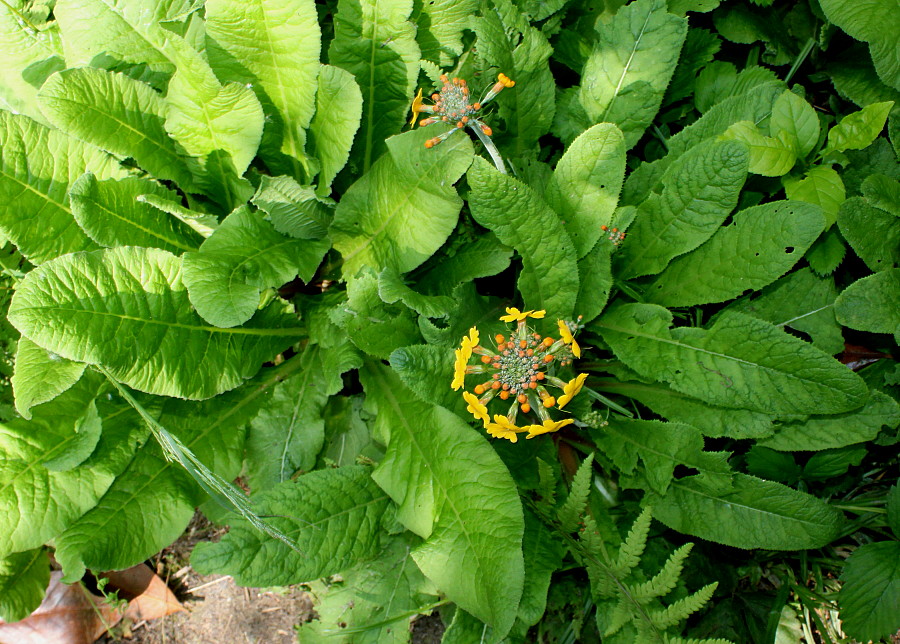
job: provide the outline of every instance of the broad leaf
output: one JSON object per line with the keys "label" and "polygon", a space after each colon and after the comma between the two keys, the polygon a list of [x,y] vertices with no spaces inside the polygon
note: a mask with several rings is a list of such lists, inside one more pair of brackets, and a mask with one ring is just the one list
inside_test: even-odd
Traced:
{"label": "broad leaf", "polygon": [[564,542],[530,511],[525,510],[525,529],[522,547],[525,564],[525,578],[523,594],[518,609],[516,629],[520,625],[526,629],[539,622],[544,615],[547,604],[547,596],[552,576],[561,565],[567,549]]}
{"label": "broad leaf", "polygon": [[46,550],[41,547],[35,549],[23,551],[0,558],[0,619],[9,622],[15,622],[26,618],[40,605],[50,581],[50,566]]}
{"label": "broad leaf", "polygon": [[601,238],[590,252],[578,261],[579,289],[574,311],[576,315],[582,316],[582,322],[589,322],[598,316],[603,310],[608,300],[613,285],[612,266],[612,254],[615,248],[611,240]]}
{"label": "broad leaf", "polygon": [[838,597],[843,627],[850,636],[861,641],[878,640],[883,637],[889,637],[900,628],[900,613],[896,610],[900,602],[900,541],[886,541],[866,544],[856,549],[846,562],[841,578],[843,582]]}
{"label": "broad leaf", "polygon": [[821,0],[820,4],[828,19],[856,39],[867,42],[877,72],[882,81],[900,91],[900,55],[897,51],[894,35],[900,31],[900,18],[895,0]]}
{"label": "broad leaf", "polygon": [[479,0],[435,0],[423,4],[421,12],[418,17],[416,38],[422,50],[421,57],[442,66],[449,66],[453,61],[451,54],[458,56],[463,52],[462,32],[470,27],[471,17],[476,13],[480,5]]}
{"label": "broad leaf", "polygon": [[894,105],[893,101],[872,103],[859,111],[846,116],[829,131],[827,147],[822,152],[823,156],[831,152],[842,152],[848,150],[861,150],[867,148],[875,139],[884,127],[889,113]]}
{"label": "broad leaf", "polygon": [[785,191],[788,199],[802,201],[820,206],[826,219],[826,228],[830,228],[835,223],[839,208],[846,196],[845,188],[841,177],[834,169],[829,166],[822,165],[811,168],[802,179],[789,178],[785,180]]}
{"label": "broad leaf", "polygon": [[18,340],[14,373],[11,380],[15,397],[16,410],[27,420],[31,419],[31,408],[51,400],[68,389],[80,379],[85,369],[85,364],[71,361],[49,352],[35,344],[25,336]]}
{"label": "broad leaf", "polygon": [[689,327],[671,328],[672,314],[661,307],[645,304],[626,304],[609,311],[594,324],[617,356],[643,376],[667,382],[674,389],[713,404],[775,414],[839,413],[859,407],[867,400],[868,392],[861,378],[823,352],[763,321],[737,313],[726,313],[720,316],[709,330]]}
{"label": "broad leaf", "polygon": [[257,372],[261,364],[291,344],[301,334],[291,317],[274,305],[257,314],[246,328],[221,329],[208,325],[193,311],[182,279],[180,259],[162,250],[127,247],[63,256],[30,272],[20,284],[10,307],[9,320],[38,345],[71,360],[104,365],[120,382],[149,393],[199,399],[210,397],[234,387]]}
{"label": "broad leaf", "polygon": [[900,300],[900,267],[871,275],[855,282],[846,288],[835,301],[835,313],[839,321],[850,328],[875,333],[897,333],[900,329],[900,312],[897,305]]}
{"label": "broad leaf", "polygon": [[798,158],[805,158],[817,144],[820,130],[818,117],[812,106],[805,100],[796,94],[788,91],[781,94],[773,105],[772,113],[769,127],[773,135],[787,142]]}
{"label": "broad leaf", "polygon": [[378,288],[380,296],[385,303],[391,304],[401,301],[408,307],[421,315],[430,318],[443,318],[448,317],[450,312],[456,304],[455,298],[440,295],[432,296],[421,294],[406,285],[396,271],[386,267],[378,276],[379,284]]}
{"label": "broad leaf", "polygon": [[900,268],[900,219],[888,212],[872,206],[864,198],[854,197],[842,202],[838,213],[837,222],[841,233],[856,253],[873,272]]}
{"label": "broad leaf", "polygon": [[316,95],[316,112],[309,129],[310,137],[310,154],[318,159],[320,168],[316,193],[327,197],[331,190],[331,185],[338,173],[347,163],[355,135],[360,126],[363,98],[352,74],[343,69],[329,65],[323,65],[318,76],[318,89]]}
{"label": "broad leaf", "polygon": [[279,233],[300,239],[321,239],[326,236],[331,217],[325,201],[318,198],[311,188],[302,186],[289,176],[260,176],[259,188],[251,200],[255,205],[268,214],[273,226]]}
{"label": "broad leaf", "polygon": [[735,140],[746,144],[750,154],[749,167],[749,172],[770,177],[777,177],[786,174],[795,164],[798,156],[788,135],[780,137],[766,136],[762,134],[755,124],[749,121],[741,121],[729,127],[721,137],[724,140]]}
{"label": "broad leaf", "polygon": [[513,250],[500,242],[494,234],[489,233],[480,236],[473,240],[461,245],[452,255],[442,258],[436,263],[428,265],[417,281],[417,288],[432,293],[449,294],[459,285],[479,277],[484,277],[498,274],[509,267]]}

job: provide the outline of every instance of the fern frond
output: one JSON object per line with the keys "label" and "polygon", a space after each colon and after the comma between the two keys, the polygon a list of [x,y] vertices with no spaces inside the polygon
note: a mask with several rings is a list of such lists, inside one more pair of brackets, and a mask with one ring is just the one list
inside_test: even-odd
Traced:
{"label": "fern frond", "polygon": [[[602,635],[605,638],[612,636],[622,629],[622,627],[633,619],[633,612],[626,599],[622,596],[610,613],[608,621]],[[601,609],[598,605],[598,611]]]}
{"label": "fern frond", "polygon": [[649,508],[645,508],[635,521],[619,551],[614,568],[614,573],[623,579],[631,570],[637,567],[645,548],[652,518]]}
{"label": "fern frond", "polygon": [[710,600],[719,582],[713,582],[690,595],[673,603],[662,610],[648,612],[651,621],[658,629],[663,630],[673,626],[699,610]]}
{"label": "fern frond", "polygon": [[660,571],[651,579],[628,589],[637,600],[644,600],[656,597],[663,597],[673,590],[677,584],[685,562],[693,547],[693,543],[688,543],[676,550],[668,559]]}
{"label": "fern frond", "polygon": [[443,84],[440,78],[443,72],[439,66],[428,60],[422,58],[419,62],[420,68],[432,82],[435,87],[439,87]]}
{"label": "fern frond", "polygon": [[556,503],[556,493],[557,479],[552,467],[541,459],[537,459],[539,478],[539,482],[537,490],[540,499],[536,504],[544,515],[549,516]]}
{"label": "fern frond", "polygon": [[577,530],[586,506],[589,493],[592,474],[593,454],[591,454],[581,464],[573,479],[569,495],[558,513],[558,518],[563,530],[570,533]]}
{"label": "fern frond", "polygon": [[735,644],[730,640],[721,638],[709,639],[683,638],[679,636],[667,635],[663,635],[663,644]]}

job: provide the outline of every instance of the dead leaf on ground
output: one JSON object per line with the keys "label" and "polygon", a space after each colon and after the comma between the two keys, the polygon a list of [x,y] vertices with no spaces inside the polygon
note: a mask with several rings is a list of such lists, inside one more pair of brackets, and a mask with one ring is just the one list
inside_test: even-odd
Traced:
{"label": "dead leaf on ground", "polygon": [[129,600],[129,604],[124,616],[134,623],[144,620],[153,620],[177,612],[185,610],[172,592],[161,578],[157,575],[145,564],[140,564],[126,570],[103,573],[103,576],[109,579],[109,586],[118,589],[120,598]]}

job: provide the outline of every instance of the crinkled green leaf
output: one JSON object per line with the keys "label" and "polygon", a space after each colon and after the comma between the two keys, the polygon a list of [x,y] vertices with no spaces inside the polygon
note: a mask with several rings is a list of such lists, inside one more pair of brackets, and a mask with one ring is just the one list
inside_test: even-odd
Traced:
{"label": "crinkled green leaf", "polygon": [[818,498],[777,483],[735,473],[732,490],[715,493],[709,491],[692,477],[673,482],[665,495],[650,494],[647,500],[653,509],[653,516],[672,529],[712,541],[743,549],[796,550],[822,547],[837,537],[844,523],[843,514]]}
{"label": "crinkled green leaf", "polygon": [[221,329],[208,325],[193,311],[182,278],[181,260],[163,250],[128,247],[69,255],[53,260],[30,272],[20,284],[10,307],[9,320],[25,335],[44,348],[72,360],[103,365],[121,382],[148,393],[198,399],[207,398],[232,388],[257,372],[262,363],[290,345],[301,334],[294,319],[274,304],[256,315],[245,328]]}
{"label": "crinkled green leaf", "polygon": [[421,290],[431,293],[448,294],[459,285],[479,277],[495,275],[506,269],[510,264],[513,249],[501,243],[493,233],[487,233],[463,244],[450,255],[431,265],[418,276],[417,287]]}
{"label": "crinkled green leaf", "polygon": [[458,56],[463,52],[462,31],[471,27],[471,18],[478,11],[480,4],[477,0],[434,0],[428,2],[424,2],[416,20],[417,29],[416,38],[421,49],[421,57],[443,67],[451,65],[453,61],[451,54]]}
{"label": "crinkled green leaf", "polygon": [[218,327],[233,327],[247,322],[256,312],[260,304],[260,293],[263,289],[282,285],[298,275],[305,282],[309,282],[330,245],[327,240],[300,240],[280,235],[261,215],[244,206],[231,213],[197,251],[186,253],[183,258],[183,281],[193,305],[204,320]]}
{"label": "crinkled green leaf", "polygon": [[783,176],[796,164],[797,155],[786,135],[781,137],[766,136],[761,133],[755,124],[749,121],[741,121],[729,127],[721,138],[725,140],[733,140],[742,142],[746,144],[750,153],[749,171],[753,173],[771,177]]}
{"label": "crinkled green leaf", "polygon": [[84,378],[54,400],[34,408],[31,421],[14,420],[0,426],[0,546],[2,553],[17,552],[37,547],[53,539],[97,503],[131,459],[137,444],[148,435],[118,402],[102,405],[98,408],[104,421],[104,429],[99,443],[91,456],[79,466],[63,471],[52,471],[43,466],[41,462],[63,455],[76,438],[75,425],[101,390],[104,381],[96,374]]}
{"label": "crinkled green leaf", "polygon": [[494,231],[502,242],[516,249],[522,257],[523,268],[519,280],[519,287],[527,309],[546,309],[555,320],[571,316],[578,292],[578,276],[575,249],[558,216],[526,185],[507,175],[500,174],[484,159],[477,156],[467,176],[470,187],[469,204],[473,216],[478,223]]}
{"label": "crinkled green leaf", "polygon": [[863,181],[861,188],[864,196],[870,205],[890,213],[897,217],[900,217],[900,182],[885,175],[881,174],[873,174]]}
{"label": "crinkled green leaf", "polygon": [[830,54],[826,70],[837,93],[842,97],[861,107],[877,102],[891,100],[897,101],[900,97],[900,92],[882,82],[879,78],[863,43],[855,43],[846,49],[842,48],[841,55],[832,57]]}
{"label": "crinkled green leaf", "polygon": [[159,196],[158,194],[148,193],[137,196],[136,200],[147,204],[175,218],[183,223],[189,228],[200,235],[204,239],[210,236],[219,225],[218,217],[207,212],[185,208],[180,201]]}
{"label": "crinkled green leaf", "polygon": [[267,119],[261,142],[260,154],[274,173],[292,174],[295,178],[310,180],[312,175],[305,150],[306,136],[315,108],[315,97],[320,66],[321,33],[313,0],[287,0],[280,2],[266,2],[262,0],[210,0],[205,4],[206,20],[206,46],[210,64],[221,82],[231,81],[251,87],[261,103]]}
{"label": "crinkled green leaf", "polygon": [[580,100],[590,118],[595,122],[612,122],[619,126],[624,135],[627,150],[633,147],[651,122],[660,106],[665,90],[674,72],[687,30],[687,21],[667,12],[664,0],[639,0],[620,9],[609,24],[598,30],[598,38],[585,66],[581,86]]}
{"label": "crinkled green leaf", "polygon": [[877,273],[856,281],[845,289],[838,297],[834,305],[837,318],[844,325],[854,329],[876,333],[894,333],[900,330],[900,268],[895,268]]}
{"label": "crinkled green leaf", "polygon": [[900,628],[900,612],[896,609],[900,603],[900,541],[885,541],[862,545],[847,559],[841,577],[843,583],[837,597],[841,610],[842,626],[848,635],[861,641],[878,640],[883,637],[888,638]]}
{"label": "crinkled green leaf", "polygon": [[446,324],[436,325],[426,318],[419,317],[419,327],[423,336],[429,344],[440,345],[446,347],[458,347],[462,336],[467,334],[472,326],[476,326],[484,337],[491,337],[499,333],[507,333],[509,329],[506,323],[499,321],[499,317],[505,314],[506,303],[498,298],[480,295],[473,282],[459,285],[452,293],[458,304],[452,312]]}
{"label": "crinkled green leaf", "polygon": [[456,303],[453,297],[438,295],[432,296],[419,293],[405,284],[399,274],[391,268],[386,268],[378,275],[378,289],[381,299],[386,303],[391,304],[401,301],[411,309],[428,318],[446,318]]}
{"label": "crinkled green leaf", "polygon": [[894,104],[893,100],[871,104],[860,110],[847,115],[829,131],[827,145],[823,152],[823,156],[831,152],[842,152],[848,150],[861,150],[868,147],[875,139],[884,127],[889,113]]}
{"label": "crinkled green leaf", "polygon": [[878,74],[882,81],[900,91],[900,54],[897,50],[895,36],[900,30],[900,17],[896,0],[821,0],[820,4],[828,20],[840,27],[854,38],[868,43],[870,52]]}
{"label": "crinkled green leaf", "polygon": [[[696,76],[699,71],[712,61],[713,57],[721,49],[721,40],[717,35],[710,31],[698,28],[689,28],[678,63],[666,92],[663,104],[670,104],[689,96],[694,92]],[[670,12],[678,14],[674,9],[671,1],[667,3]]]}
{"label": "crinkled green leaf", "polygon": [[644,304],[626,304],[609,311],[593,324],[618,357],[641,375],[669,383],[672,388],[715,405],[753,410],[773,414],[840,413],[861,406],[868,398],[867,388],[860,377],[823,352],[768,323],[746,315],[727,312],[718,317],[710,329],[687,327],[671,328],[672,314],[659,306]]}
{"label": "crinkled green leaf", "polygon": [[802,201],[820,206],[826,218],[826,228],[830,228],[835,223],[839,208],[846,196],[844,184],[839,174],[829,166],[822,165],[811,168],[803,179],[790,178],[785,181],[785,191],[788,199]]}
{"label": "crinkled green leaf", "polygon": [[370,469],[361,465],[341,468],[317,470],[292,481],[285,481],[253,497],[259,511],[271,516],[270,521],[295,541],[300,552],[293,551],[285,544],[261,533],[247,523],[236,521],[231,524],[228,534],[216,543],[203,542],[195,548],[191,561],[193,567],[203,574],[230,574],[238,584],[252,586],[284,586],[338,573],[379,553],[380,522],[390,499],[372,480]]}
{"label": "crinkled green leaf", "polygon": [[792,92],[788,91],[781,94],[773,105],[769,127],[772,134],[777,137],[783,134],[782,138],[801,159],[807,156],[817,144],[819,136],[819,120],[813,107],[804,99]]}
{"label": "crinkled green leaf", "polygon": [[847,247],[837,229],[833,226],[822,234],[806,253],[805,258],[814,272],[820,276],[827,276],[832,274],[841,263],[846,254]]}
{"label": "crinkled green leaf", "polygon": [[813,416],[804,421],[785,423],[778,426],[774,435],[759,442],[759,445],[781,451],[816,451],[870,441],[876,437],[883,426],[892,428],[900,424],[900,406],[894,399],[874,389],[870,398],[862,408],[841,414],[824,416]]}
{"label": "crinkled green leaf", "polygon": [[68,441],[65,451],[43,460],[42,465],[52,471],[67,471],[83,463],[94,451],[100,439],[102,430],[102,420],[95,404],[90,402],[82,415],[76,418],[74,424],[74,436]]}
{"label": "crinkled green leaf", "polygon": [[801,202],[781,201],[748,208],[734,215],[732,224],[719,230],[703,245],[691,253],[675,260],[647,287],[647,301],[668,306],[683,306],[725,301],[740,295],[749,289],[758,290],[772,282],[789,270],[803,255],[824,229],[824,219],[818,206]]}
{"label": "crinkled green leaf", "polygon": [[600,226],[609,225],[616,206],[624,175],[625,165],[625,149],[621,131],[613,124],[603,123],[591,127],[572,142],[558,163],[544,194],[546,201],[563,220],[579,259],[585,256],[594,246],[603,233]]}
{"label": "crinkled green leaf", "polygon": [[900,267],[900,218],[871,205],[861,197],[852,197],[842,203],[838,212],[837,223],[843,236],[856,253],[873,272],[892,270]]}
{"label": "crinkled green leaf", "polygon": [[137,177],[127,177],[118,180],[110,179],[99,181],[94,174],[87,172],[71,185],[69,196],[73,216],[84,231],[96,242],[102,246],[110,247],[130,245],[159,248],[176,254],[196,250],[202,241],[202,237],[184,223],[137,198],[142,195],[153,195],[166,199],[177,199],[177,194],[154,181]]}
{"label": "crinkled green leaf", "polygon": [[658,197],[653,196],[641,205],[616,260],[619,275],[624,279],[658,273],[674,258],[698,247],[715,233],[737,204],[739,195],[747,175],[749,154],[746,147],[741,143],[708,141],[693,148],[673,163],[662,179],[663,191]]}
{"label": "crinkled green leaf", "polygon": [[803,268],[781,278],[766,289],[755,299],[740,300],[729,306],[729,310],[746,313],[765,320],[779,326],[787,326],[809,335],[814,346],[833,355],[843,351],[844,343],[840,326],[835,318],[834,304],[837,293],[833,278],[819,278],[808,268]]}
{"label": "crinkled green leaf", "polygon": [[442,245],[455,227],[462,203],[453,186],[470,165],[473,153],[472,143],[468,137],[459,135],[432,149],[424,148],[424,142],[430,135],[427,131],[421,129],[388,139],[389,153],[383,157],[344,194],[336,210],[330,232],[335,248],[341,252],[344,260],[343,269],[345,277],[352,277],[364,267],[380,270],[389,266],[402,274],[420,265]]}
{"label": "crinkled green leaf", "polygon": [[35,549],[23,551],[0,558],[0,619],[9,622],[15,622],[26,618],[41,604],[50,580],[50,565],[46,550],[41,547]]}
{"label": "crinkled green leaf", "polygon": [[579,289],[574,311],[576,316],[582,316],[582,322],[589,322],[598,316],[606,306],[613,283],[611,255],[615,248],[612,241],[601,238],[590,252],[578,261]]}
{"label": "crinkled green leaf", "polygon": [[850,164],[845,168],[842,175],[848,194],[855,195],[861,192],[861,185],[870,176],[875,173],[881,174],[900,181],[900,161],[894,149],[887,139],[880,137],[875,140],[873,144],[864,150],[859,151],[851,150],[844,153]]}
{"label": "crinkled green leaf", "polygon": [[793,455],[775,451],[755,444],[746,454],[746,464],[748,473],[758,477],[776,481],[795,486],[804,471],[796,462]]}
{"label": "crinkled green leaf", "polygon": [[507,470],[485,439],[450,411],[418,401],[389,369],[369,362],[361,371],[361,377],[368,399],[377,406],[377,430],[387,437],[388,451],[372,476],[398,505],[398,517],[403,524],[425,540],[413,553],[413,558],[426,576],[451,600],[493,626],[498,639],[509,631],[515,619],[524,577],[522,554],[523,515],[515,485]]}
{"label": "crinkled green leaf", "polygon": [[[454,373],[454,348],[426,344],[398,348],[390,356],[390,365],[404,383],[421,401],[442,406],[455,412],[465,419],[471,418],[471,414],[466,411],[466,404],[460,391],[453,391],[450,386]],[[457,344],[461,338],[457,338]]]}
{"label": "crinkled green leaf", "polygon": [[301,355],[293,359],[301,361],[301,371],[276,385],[268,402],[251,423],[246,446],[247,480],[252,490],[258,492],[290,479],[297,471],[311,471],[324,444],[324,421],[321,415],[329,397],[343,388],[342,374],[349,369],[360,366],[359,356],[348,342],[335,348],[324,349],[316,345],[308,345]]}
{"label": "crinkled green leaf", "polygon": [[339,0],[334,22],[335,35],[328,52],[329,63],[353,74],[362,94],[363,102],[362,117],[350,160],[364,172],[386,151],[385,140],[391,135],[399,133],[409,111],[419,70],[420,50],[415,40],[416,26],[408,20],[414,5],[408,0]]}
{"label": "crinkled green leaf", "polygon": [[165,130],[166,109],[164,101],[149,85],[120,74],[87,67],[67,70],[55,74],[48,79],[39,92],[39,98],[42,110],[53,125],[75,137],[121,157],[132,157],[145,169],[158,178],[175,181],[185,190],[191,189],[193,183],[186,159]]}
{"label": "crinkled green leaf", "polygon": [[298,184],[295,180],[287,176],[272,177],[267,175],[261,175],[259,187],[252,199],[253,203],[268,214],[272,224],[279,233],[300,239],[321,239],[326,236],[331,217],[330,212],[323,201],[318,198],[311,187]]}
{"label": "crinkled green leaf", "polygon": [[18,340],[14,372],[11,378],[15,399],[16,410],[27,420],[31,419],[31,408],[51,400],[68,389],[80,379],[86,366],[82,363],[73,362],[40,347],[25,337]]}
{"label": "crinkled green leaf", "polygon": [[323,196],[330,194],[331,185],[338,173],[347,163],[355,135],[360,126],[363,98],[360,89],[351,73],[341,68],[329,65],[322,65],[318,78],[318,90],[316,94],[316,112],[309,129],[310,137],[310,153],[318,159],[320,168],[316,193]]}

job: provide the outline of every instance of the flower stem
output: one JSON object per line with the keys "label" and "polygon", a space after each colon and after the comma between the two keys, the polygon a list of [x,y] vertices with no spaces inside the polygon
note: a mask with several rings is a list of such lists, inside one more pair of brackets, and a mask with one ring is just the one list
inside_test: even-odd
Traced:
{"label": "flower stem", "polygon": [[504,174],[508,174],[506,170],[504,162],[499,152],[491,139],[482,132],[480,128],[474,125],[470,125],[470,129],[474,131],[485,147],[498,170],[500,172]]}

